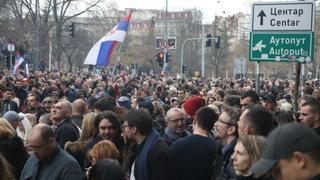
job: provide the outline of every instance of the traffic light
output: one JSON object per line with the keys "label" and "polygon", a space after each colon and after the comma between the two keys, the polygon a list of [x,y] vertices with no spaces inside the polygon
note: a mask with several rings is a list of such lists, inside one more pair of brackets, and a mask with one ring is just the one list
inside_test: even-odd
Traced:
{"label": "traffic light", "polygon": [[158,55],[158,61],[162,61],[163,63],[164,59],[164,52],[159,52]]}
{"label": "traffic light", "polygon": [[158,60],[159,66],[163,66],[164,62],[164,52],[160,52],[159,53],[158,52],[156,56],[157,60],[156,58],[157,62]]}
{"label": "traffic light", "polygon": [[211,34],[207,34],[206,37],[206,47],[211,47],[211,41],[212,35]]}
{"label": "traffic light", "polygon": [[72,22],[68,27],[68,30],[69,34],[71,37],[75,37],[75,23]]}
{"label": "traffic light", "polygon": [[169,62],[171,59],[171,54],[167,52],[166,55],[166,62]]}
{"label": "traffic light", "polygon": [[187,68],[184,64],[182,67],[182,73],[184,74],[186,71]]}
{"label": "traffic light", "polygon": [[216,36],[215,41],[215,49],[220,49],[220,40],[221,42],[220,38],[221,40],[220,36]]}

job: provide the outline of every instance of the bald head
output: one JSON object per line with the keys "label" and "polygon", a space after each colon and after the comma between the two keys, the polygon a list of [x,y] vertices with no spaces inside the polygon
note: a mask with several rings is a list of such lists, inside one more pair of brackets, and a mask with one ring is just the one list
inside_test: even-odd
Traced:
{"label": "bald head", "polygon": [[84,100],[80,99],[75,100],[72,104],[72,115],[82,115],[86,113],[87,111],[87,104]]}
{"label": "bald head", "polygon": [[35,140],[43,142],[45,142],[50,138],[55,137],[54,133],[51,127],[45,124],[41,123],[33,127],[29,136],[28,141],[31,140]]}
{"label": "bald head", "polygon": [[43,124],[39,124],[35,126],[34,126],[28,138],[27,143],[27,149],[32,153],[41,161],[46,159],[51,156],[51,155],[57,147],[55,139],[53,130],[47,125]]}
{"label": "bald head", "polygon": [[176,115],[177,114],[178,114],[185,117],[186,115],[184,111],[180,108],[172,108],[168,110],[166,116],[166,118],[171,118],[171,117]]}
{"label": "bald head", "polygon": [[66,111],[66,112],[71,114],[72,112],[72,105],[69,101],[65,100],[62,100],[57,103],[61,103],[61,104]]}

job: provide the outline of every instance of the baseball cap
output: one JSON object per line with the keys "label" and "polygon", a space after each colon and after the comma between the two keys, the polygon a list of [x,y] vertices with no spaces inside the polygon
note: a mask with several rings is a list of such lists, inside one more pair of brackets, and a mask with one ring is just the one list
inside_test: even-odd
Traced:
{"label": "baseball cap", "polygon": [[276,99],[274,95],[270,94],[265,95],[262,99],[264,100],[268,100],[274,103],[276,103]]}
{"label": "baseball cap", "polygon": [[18,115],[18,113],[14,111],[10,111],[6,112],[3,116],[7,121],[21,121],[25,118],[23,117]]}
{"label": "baseball cap", "polygon": [[289,123],[278,127],[268,135],[267,140],[267,145],[264,151],[261,159],[256,163],[255,163],[251,169],[251,171],[255,177],[259,177],[269,172],[276,164],[280,159],[289,155],[296,151],[304,152],[308,152],[320,148],[320,136],[317,135],[315,131],[308,127],[301,124],[295,123]]}

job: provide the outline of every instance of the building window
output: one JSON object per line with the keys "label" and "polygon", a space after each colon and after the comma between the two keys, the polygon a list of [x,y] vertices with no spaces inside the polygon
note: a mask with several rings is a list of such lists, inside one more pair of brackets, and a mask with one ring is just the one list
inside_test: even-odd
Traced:
{"label": "building window", "polygon": [[188,16],[188,13],[185,13],[185,18],[189,17]]}
{"label": "building window", "polygon": [[170,16],[172,16],[172,19],[174,19],[174,13]]}
{"label": "building window", "polygon": [[178,13],[178,17],[180,18],[181,17],[181,13]]}

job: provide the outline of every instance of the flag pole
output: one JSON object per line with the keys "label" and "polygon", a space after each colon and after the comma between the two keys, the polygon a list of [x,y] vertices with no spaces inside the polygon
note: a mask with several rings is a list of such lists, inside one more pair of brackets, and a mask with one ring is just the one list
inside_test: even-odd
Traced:
{"label": "flag pole", "polygon": [[112,80],[114,77],[116,65],[119,63],[120,58],[120,54],[122,47],[122,43],[120,43],[120,46],[118,51],[117,56],[115,63],[113,67],[112,76]]}

